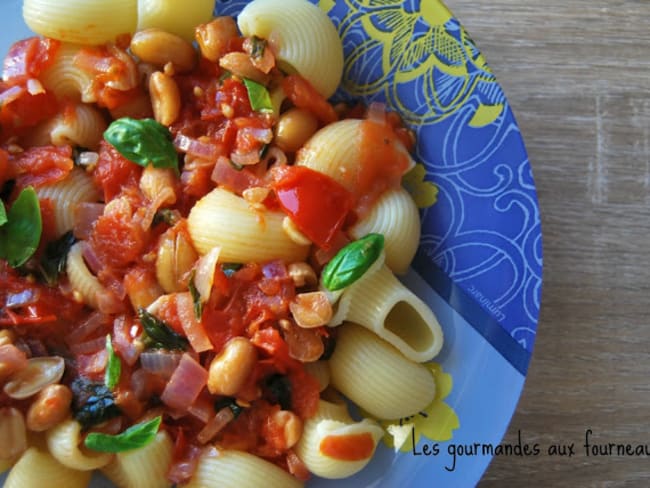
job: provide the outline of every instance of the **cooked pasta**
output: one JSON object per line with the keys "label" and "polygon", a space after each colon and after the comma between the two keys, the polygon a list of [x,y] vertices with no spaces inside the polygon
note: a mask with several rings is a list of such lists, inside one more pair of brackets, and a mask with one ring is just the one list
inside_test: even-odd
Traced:
{"label": "cooked pasta", "polygon": [[173,0],[137,0],[137,10],[138,16],[137,27],[138,31],[152,27],[162,29],[180,36],[188,40],[193,40],[195,26],[211,19],[214,4],[214,0],[194,0],[190,2],[180,2]]}
{"label": "cooked pasta", "polygon": [[69,0],[62,2],[53,2],[49,0],[23,0],[23,16],[28,26],[37,34],[68,42],[96,45],[114,41],[118,35],[135,32],[137,20],[137,0],[119,0],[105,1]]}
{"label": "cooked pasta", "polygon": [[369,413],[381,419],[397,419],[413,415],[424,409],[435,398],[435,384],[433,376],[426,367],[407,358],[390,344],[366,329],[356,324],[346,323],[340,327],[336,348],[330,360],[331,380],[333,386]]}
{"label": "cooked pasta", "polygon": [[66,272],[73,291],[78,299],[93,309],[98,309],[99,305],[98,296],[104,292],[104,288],[97,278],[90,271],[84,260],[83,254],[83,250],[86,243],[80,241],[72,246],[67,256],[66,265]]}
{"label": "cooked pasta", "polygon": [[413,135],[396,114],[380,104],[340,103],[328,100],[340,83],[344,51],[335,26],[321,8],[306,0],[252,0],[238,17],[212,17],[213,1],[135,0],[57,2],[24,0],[24,19],[40,35],[16,42],[2,65],[0,136],[1,235],[0,256],[0,385],[6,393],[0,418],[0,460],[13,466],[5,487],[86,486],[92,471],[99,470],[117,487],[299,487],[314,475],[335,480],[352,476],[371,463],[383,434],[382,422],[416,414],[435,398],[435,378],[424,363],[441,351],[443,332],[430,308],[394,276],[408,269],[420,237],[418,209],[401,182],[412,164]]}
{"label": "cooked pasta", "polygon": [[[216,246],[221,246],[221,262],[263,262],[275,259],[282,259],[288,262],[303,261],[310,247],[296,243],[285,233],[282,223],[285,214],[264,210],[254,209],[242,198],[217,187],[199,201],[192,209],[188,217],[188,229],[197,250],[203,255]],[[234,221],[237,225],[233,226]]]}
{"label": "cooked pasta", "polygon": [[[317,413],[305,423],[303,434],[300,441],[296,447],[296,453],[305,464],[310,471],[321,477],[332,479],[338,479],[348,477],[363,469],[369,462],[379,441],[384,433],[382,427],[367,419],[356,422],[350,417],[344,404],[333,403],[320,399]],[[355,455],[350,455],[351,450]]]}
{"label": "cooked pasta", "polygon": [[32,447],[25,452],[11,470],[3,486],[6,488],[29,488],[34,487],[57,486],[69,488],[83,488],[87,487],[91,476],[90,472],[75,470],[61,464],[47,452]]}
{"label": "cooked pasta", "polygon": [[54,210],[54,221],[57,235],[60,236],[73,229],[75,220],[75,214],[79,204],[86,202],[86,203],[99,202],[100,196],[89,175],[83,170],[79,168],[74,168],[68,177],[64,180],[38,188],[37,193],[40,199],[49,199],[52,203]]}
{"label": "cooked pasta", "polygon": [[75,420],[69,419],[49,430],[46,434],[47,445],[50,453],[58,462],[67,467],[75,470],[88,471],[100,468],[108,464],[112,460],[112,455],[105,453],[102,454],[80,448],[83,438],[81,431],[81,425]]}
{"label": "cooked pasta", "polygon": [[238,17],[238,26],[244,35],[269,39],[282,68],[290,72],[298,72],[313,84],[316,89],[325,97],[331,96],[339,85],[343,69],[343,51],[341,42],[337,32],[327,15],[314,5],[302,0],[291,0],[280,3],[273,0],[258,0],[247,4]]}
{"label": "cooked pasta", "polygon": [[92,93],[91,89],[93,78],[91,74],[79,68],[75,63],[75,58],[82,48],[82,45],[66,42],[62,42],[51,63],[43,72],[40,77],[41,82],[45,88],[53,93],[57,99],[64,100],[88,102],[88,103],[96,101],[96,97]]}
{"label": "cooked pasta", "polygon": [[267,488],[290,488],[303,486],[300,482],[276,465],[245,452],[234,450],[213,450],[207,451],[201,456],[196,473],[185,488],[257,488],[263,486]]}
{"label": "cooked pasta", "polygon": [[411,360],[421,362],[430,360],[438,354],[443,344],[443,335],[441,327],[432,311],[423,301],[401,283],[383,263],[383,255],[373,265],[362,278],[344,290],[338,303],[336,311],[329,324],[337,325],[346,320],[362,325],[390,343]]}
{"label": "cooked pasta", "polygon": [[153,441],[143,448],[130,450],[116,454],[113,460],[103,468],[102,472],[121,488],[158,488],[172,486],[166,478],[166,473],[172,456],[173,444],[167,432],[162,431],[157,433]]}
{"label": "cooked pasta", "polygon": [[350,229],[350,233],[354,238],[359,239],[371,233],[383,234],[385,241],[386,264],[395,274],[404,274],[408,269],[418,247],[420,235],[420,219],[417,207],[409,193],[402,188],[388,191],[381,196],[368,214]]}

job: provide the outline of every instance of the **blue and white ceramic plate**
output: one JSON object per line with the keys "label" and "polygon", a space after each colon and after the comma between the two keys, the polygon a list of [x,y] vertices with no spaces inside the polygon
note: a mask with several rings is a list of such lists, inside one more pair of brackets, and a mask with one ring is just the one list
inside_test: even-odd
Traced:
{"label": "blue and white ceramic plate", "polygon": [[[501,441],[522,391],[535,339],[542,285],[542,244],[539,209],[531,169],[517,124],[503,92],[475,44],[445,6],[437,0],[314,0],[333,20],[343,40],[346,61],[343,84],[337,98],[381,101],[400,113],[417,135],[416,158],[419,164],[406,183],[422,211],[423,238],[406,283],[432,306],[444,329],[447,344],[431,366],[440,386],[435,401],[419,415],[399,421],[412,433],[397,454],[388,444],[381,445],[372,463],[356,477],[341,481],[312,480],[308,487],[470,487],[479,482],[491,459],[489,448],[474,450],[475,443],[496,447]],[[30,35],[22,20],[19,0],[6,0],[0,20],[0,51],[6,52],[12,41]],[[236,15],[247,2],[242,0],[219,0],[215,11],[220,15]],[[99,479],[92,486],[106,486]]]}

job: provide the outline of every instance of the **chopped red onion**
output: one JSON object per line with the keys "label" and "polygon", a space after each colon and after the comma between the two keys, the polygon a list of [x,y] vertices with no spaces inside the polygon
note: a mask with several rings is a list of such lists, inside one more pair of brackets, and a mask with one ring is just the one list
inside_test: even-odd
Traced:
{"label": "chopped red onion", "polygon": [[95,222],[103,213],[105,205],[100,203],[80,202],[74,207],[73,222],[73,233],[76,238],[82,240],[87,240],[90,236]]}
{"label": "chopped red onion", "polygon": [[161,401],[171,408],[184,412],[192,405],[202,390],[206,385],[208,376],[208,372],[187,353],[184,353],[177,367],[172,375],[161,396]]}
{"label": "chopped red onion", "polygon": [[245,166],[257,164],[260,160],[260,155],[258,150],[254,150],[246,153],[232,152],[230,155],[231,160],[236,164],[243,166]]}
{"label": "chopped red onion", "polygon": [[140,362],[143,370],[158,375],[166,380],[170,379],[181,361],[182,353],[162,350],[156,350],[140,353]]}
{"label": "chopped red onion", "polygon": [[90,335],[104,325],[108,324],[110,317],[103,313],[97,311],[92,313],[82,322],[69,333],[65,338],[66,343],[70,344],[73,343],[78,343]]}
{"label": "chopped red onion", "polygon": [[106,344],[106,340],[105,336],[101,336],[101,337],[84,342],[75,344],[71,344],[69,347],[72,354],[77,355],[88,354],[92,354],[104,349]]}
{"label": "chopped red onion", "polygon": [[221,409],[205,426],[197,435],[197,439],[201,444],[205,444],[214,438],[230,421],[234,419],[234,413],[230,407],[226,406]]}
{"label": "chopped red onion", "polygon": [[214,161],[221,153],[219,146],[213,143],[201,141],[184,135],[179,133],[175,136],[174,143],[175,147],[180,151],[184,152],[192,156],[210,161]]}
{"label": "chopped red onion", "polygon": [[249,187],[259,186],[259,179],[248,171],[235,169],[226,157],[220,156],[217,160],[211,175],[211,180],[217,184],[235,193],[240,194]]}

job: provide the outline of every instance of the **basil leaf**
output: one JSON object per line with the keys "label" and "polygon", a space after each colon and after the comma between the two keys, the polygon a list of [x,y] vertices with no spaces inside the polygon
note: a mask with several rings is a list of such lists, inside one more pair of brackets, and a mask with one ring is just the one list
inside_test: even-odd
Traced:
{"label": "basil leaf", "polygon": [[267,41],[256,36],[252,36],[251,39],[252,48],[250,54],[253,59],[259,59],[263,57],[265,50],[267,46]]}
{"label": "basil leaf", "polygon": [[65,271],[68,253],[73,244],[76,242],[76,239],[71,231],[64,233],[59,239],[48,243],[40,260],[40,272],[44,280],[50,285],[54,285],[57,281],[59,275]]}
{"label": "basil leaf", "polygon": [[232,397],[223,397],[215,402],[214,407],[215,411],[218,412],[222,409],[226,407],[230,408],[233,414],[235,419],[240,415],[243,410],[243,407],[236,403],[236,399]]}
{"label": "basil leaf", "polygon": [[0,258],[6,259],[10,265],[15,268],[24,264],[35,252],[39,244],[42,232],[42,220],[38,196],[32,187],[24,188],[7,213],[6,222],[0,229]]}
{"label": "basil leaf", "polygon": [[106,337],[106,349],[108,353],[108,359],[105,374],[105,383],[108,389],[114,389],[119,381],[121,373],[121,361],[114,351],[110,335],[109,333]]}
{"label": "basil leaf", "polygon": [[72,382],[71,387],[73,394],[72,410],[75,418],[82,426],[83,429],[99,424],[122,414],[117,406],[112,392],[103,383],[94,383],[83,377],[78,377]]}
{"label": "basil leaf", "polygon": [[150,164],[157,168],[173,168],[178,175],[178,155],[172,142],[171,134],[167,128],[152,119],[135,119],[127,117],[123,117],[112,122],[104,133],[104,139],[112,145],[127,159],[141,166],[145,167]]}
{"label": "basil leaf", "polygon": [[142,308],[138,312],[138,316],[142,324],[144,331],[150,340],[149,345],[155,348],[160,348],[172,350],[186,350],[188,346],[188,342],[186,338],[172,330],[170,326]]}
{"label": "basil leaf", "polygon": [[335,291],[347,287],[361,277],[379,257],[384,246],[384,236],[380,234],[368,234],[368,235],[347,245],[337,253],[335,257],[327,264],[323,271],[322,276],[323,285],[330,291]]}
{"label": "basil leaf", "polygon": [[117,453],[130,450],[142,448],[153,441],[159,429],[162,419],[161,415],[149,421],[133,425],[120,434],[114,435],[92,432],[87,435],[84,441],[86,447],[95,451],[111,453]]}
{"label": "basil leaf", "polygon": [[230,278],[237,271],[242,268],[243,265],[240,263],[225,263],[223,264],[222,265],[222,270],[226,277]]}
{"label": "basil leaf", "polygon": [[247,90],[248,96],[252,109],[256,111],[267,112],[273,112],[273,107],[269,92],[265,86],[250,79],[244,78],[243,81]]}
{"label": "basil leaf", "polygon": [[202,305],[200,294],[197,289],[194,281],[195,275],[195,270],[193,270],[191,274],[188,287],[189,287],[189,291],[193,301],[193,307],[195,316],[199,321],[202,318],[203,304]]}
{"label": "basil leaf", "polygon": [[0,199],[0,226],[4,225],[8,220],[4,204]]}

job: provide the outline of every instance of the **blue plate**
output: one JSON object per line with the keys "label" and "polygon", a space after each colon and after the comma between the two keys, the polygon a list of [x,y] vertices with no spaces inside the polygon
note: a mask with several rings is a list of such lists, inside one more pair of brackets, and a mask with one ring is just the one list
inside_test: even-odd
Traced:
{"label": "blue plate", "polygon": [[[480,480],[504,434],[520,396],[534,344],[540,304],[542,277],[542,244],[539,209],[531,169],[517,124],[502,90],[477,47],[448,9],[439,0],[321,0],[318,4],[332,18],[343,40],[346,61],[343,86],[336,95],[339,100],[361,99],[366,102],[379,101],[398,111],[417,136],[416,160],[420,163],[405,182],[422,211],[422,239],[411,271],[404,281],[433,307],[444,330],[447,344],[431,366],[439,385],[436,400],[420,414],[400,421],[409,437],[397,454],[390,445],[390,440],[380,446],[372,463],[358,475],[342,481],[312,480],[308,487],[470,487]],[[21,18],[19,0],[6,0],[0,23],[0,51],[5,52],[13,40],[30,35]],[[223,0],[216,2],[217,15],[236,15],[247,1]],[[104,480],[95,480],[93,486],[107,486]]]}

